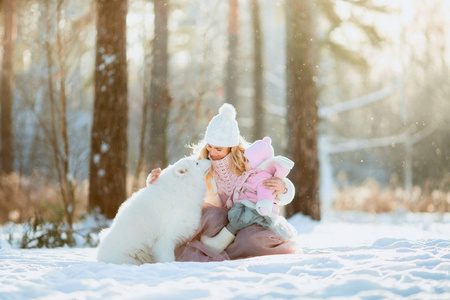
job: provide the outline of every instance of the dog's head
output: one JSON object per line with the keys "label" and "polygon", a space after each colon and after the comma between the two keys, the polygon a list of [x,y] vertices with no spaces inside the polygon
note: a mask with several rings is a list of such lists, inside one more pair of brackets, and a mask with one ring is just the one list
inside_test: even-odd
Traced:
{"label": "dog's head", "polygon": [[189,157],[181,159],[172,166],[173,171],[177,177],[182,178],[188,178],[197,179],[199,178],[203,180],[207,172],[211,168],[211,163],[209,159],[198,160],[192,157]]}
{"label": "dog's head", "polygon": [[161,174],[155,182],[151,184],[149,184],[151,173],[147,176],[147,187],[151,187],[153,185],[168,185],[172,188],[177,187],[177,182],[183,181],[183,184],[188,184],[192,185],[199,186],[204,183],[205,177],[211,166],[211,162],[207,159],[198,160],[193,157],[187,157],[181,159],[174,164],[169,166],[163,170]]}

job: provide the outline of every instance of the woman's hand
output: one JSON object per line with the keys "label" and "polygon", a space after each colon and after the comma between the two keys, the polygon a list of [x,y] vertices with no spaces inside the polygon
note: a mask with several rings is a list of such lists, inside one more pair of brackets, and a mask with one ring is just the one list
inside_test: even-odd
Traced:
{"label": "woman's hand", "polygon": [[150,174],[147,184],[151,184],[158,178],[161,173],[161,169],[159,168],[155,168],[157,169],[153,169]]}
{"label": "woman's hand", "polygon": [[280,195],[278,194],[284,193],[286,186],[283,180],[277,177],[273,177],[264,181],[263,180],[263,184],[267,189],[272,190],[274,190],[273,194],[276,195]]}

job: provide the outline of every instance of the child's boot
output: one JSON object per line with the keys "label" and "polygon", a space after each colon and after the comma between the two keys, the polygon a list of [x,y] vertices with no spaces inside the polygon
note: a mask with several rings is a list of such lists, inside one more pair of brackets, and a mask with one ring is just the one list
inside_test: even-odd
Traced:
{"label": "child's boot", "polygon": [[203,236],[201,238],[201,242],[206,245],[214,249],[220,253],[228,247],[234,239],[235,235],[230,232],[225,226],[217,235],[213,237],[209,237]]}

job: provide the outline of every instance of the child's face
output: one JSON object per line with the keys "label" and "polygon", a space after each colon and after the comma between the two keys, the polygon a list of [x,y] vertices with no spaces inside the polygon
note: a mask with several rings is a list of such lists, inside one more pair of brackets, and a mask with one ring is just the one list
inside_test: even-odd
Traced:
{"label": "child's face", "polygon": [[246,171],[250,171],[252,168],[252,167],[249,161],[247,159],[244,164],[245,164],[245,167]]}
{"label": "child's face", "polygon": [[213,160],[219,160],[223,158],[229,154],[231,150],[231,148],[227,147],[218,147],[211,145],[207,144],[206,148],[208,151],[210,155]]}

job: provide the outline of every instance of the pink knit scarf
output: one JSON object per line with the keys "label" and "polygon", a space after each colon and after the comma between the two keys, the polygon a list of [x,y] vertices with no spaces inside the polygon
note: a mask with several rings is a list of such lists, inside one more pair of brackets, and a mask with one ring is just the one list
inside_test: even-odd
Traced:
{"label": "pink knit scarf", "polygon": [[210,157],[213,170],[213,178],[215,179],[218,191],[217,191],[219,195],[225,194],[230,197],[234,189],[236,182],[239,176],[232,172],[230,168],[231,160],[231,155],[229,154],[220,160],[212,160]]}

